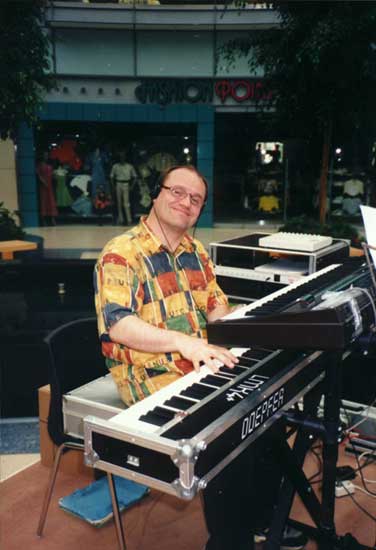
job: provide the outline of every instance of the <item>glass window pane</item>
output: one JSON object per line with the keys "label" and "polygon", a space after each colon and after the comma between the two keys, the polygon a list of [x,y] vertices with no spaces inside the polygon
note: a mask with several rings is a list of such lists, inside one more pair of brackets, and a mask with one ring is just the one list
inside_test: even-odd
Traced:
{"label": "glass window pane", "polygon": [[134,71],[133,50],[133,44],[132,33],[126,30],[120,31],[113,31],[102,30],[98,31],[88,30],[63,29],[56,32],[56,69],[58,74],[103,75],[126,76],[132,76]]}
{"label": "glass window pane", "polygon": [[213,37],[211,33],[207,32],[169,32],[163,33],[150,31],[138,32],[137,53],[137,70],[138,76],[165,76],[198,77],[213,76]]}

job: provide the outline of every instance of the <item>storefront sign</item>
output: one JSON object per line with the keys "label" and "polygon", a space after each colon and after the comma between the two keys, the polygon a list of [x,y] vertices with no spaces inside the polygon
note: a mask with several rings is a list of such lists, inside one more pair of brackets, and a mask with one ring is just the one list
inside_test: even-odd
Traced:
{"label": "storefront sign", "polygon": [[225,103],[227,99],[231,98],[238,103],[241,103],[245,101],[271,100],[271,91],[267,91],[262,81],[257,81],[241,79],[241,80],[222,80],[215,83],[215,93],[220,99],[222,103]]}
{"label": "storefront sign", "polygon": [[219,99],[222,104],[228,101],[234,101],[238,103],[271,99],[271,92],[266,89],[264,83],[259,80],[246,79],[236,80],[223,79],[219,81],[214,81],[207,79],[146,79],[135,88],[135,97],[142,103],[156,103],[162,105],[166,105],[172,103],[212,103],[214,99]]}
{"label": "storefront sign", "polygon": [[175,79],[168,80],[160,79],[149,79],[142,82],[135,90],[135,94],[138,100],[142,103],[157,103],[163,105],[174,103],[181,103],[185,102],[192,103],[210,103],[213,99],[213,86],[211,80]]}

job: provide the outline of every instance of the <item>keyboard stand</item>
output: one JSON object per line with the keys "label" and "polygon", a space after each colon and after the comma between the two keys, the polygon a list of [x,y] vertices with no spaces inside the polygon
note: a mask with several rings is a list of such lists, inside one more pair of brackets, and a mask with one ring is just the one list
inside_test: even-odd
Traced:
{"label": "keyboard stand", "polygon": [[[336,534],[334,517],[335,507],[335,495],[336,467],[338,456],[338,445],[340,437],[340,424],[341,374],[342,352],[333,352],[325,354],[326,368],[326,376],[323,382],[306,395],[303,402],[304,406],[303,413],[285,414],[286,424],[297,428],[297,435],[292,449],[285,440],[274,440],[275,454],[282,465],[284,477],[264,550],[279,550],[283,531],[287,523],[297,528],[318,542],[318,550],[366,550],[370,547],[362,545],[349,533],[342,537]],[[323,439],[323,446],[322,497],[320,502],[303,471],[304,460],[307,453],[317,438]],[[304,506],[313,520],[315,527],[288,519],[296,491],[299,495]],[[325,397],[324,414],[323,420],[317,418],[316,414],[322,393]]]}

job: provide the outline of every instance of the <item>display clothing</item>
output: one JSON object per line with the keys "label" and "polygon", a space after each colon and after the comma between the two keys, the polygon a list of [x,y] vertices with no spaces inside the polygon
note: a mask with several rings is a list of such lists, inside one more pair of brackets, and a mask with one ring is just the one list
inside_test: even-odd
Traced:
{"label": "display clothing", "polygon": [[54,218],[58,214],[53,188],[52,179],[53,173],[53,169],[51,165],[44,161],[41,161],[37,166],[36,172],[39,179],[40,212],[42,217],[50,217]]}
{"label": "display clothing", "polygon": [[73,140],[66,139],[61,142],[62,143],[50,152],[50,158],[53,159],[59,160],[61,164],[69,165],[71,169],[76,171],[81,169],[82,165],[82,161],[76,152],[77,141]]}
{"label": "display clothing", "polygon": [[67,187],[66,183],[68,172],[65,168],[59,167],[52,173],[56,183],[56,202],[58,207],[68,207],[73,203],[71,196]]}
{"label": "display clothing", "polygon": [[85,196],[80,196],[72,203],[71,208],[75,213],[81,216],[86,217],[91,215],[92,213],[92,206],[91,202],[89,198]]}
{"label": "display clothing", "polygon": [[166,152],[160,152],[151,156],[148,162],[148,166],[159,173],[161,173],[167,170],[173,166],[177,164],[175,157],[171,154]]}
{"label": "display clothing", "polygon": [[278,210],[279,208],[279,198],[274,195],[264,195],[259,198],[259,202],[258,209],[265,212],[271,212],[274,210]]}
{"label": "display clothing", "polygon": [[149,208],[151,204],[150,188],[149,187],[148,181],[151,175],[151,172],[147,164],[142,164],[138,166],[138,172],[140,176],[138,181],[140,198],[139,197],[139,202],[141,206],[145,209]]}
{"label": "display clothing", "polygon": [[364,193],[364,184],[362,180],[356,179],[352,179],[346,180],[344,183],[344,188],[343,190],[344,194],[354,197],[359,195],[363,195]]}
{"label": "display clothing", "polygon": [[105,194],[104,191],[99,190],[96,195],[93,202],[94,210],[96,214],[102,215],[111,211],[111,201],[110,197]]}
{"label": "display clothing", "polygon": [[91,178],[89,175],[83,174],[79,174],[81,175],[77,175],[71,180],[70,185],[71,188],[75,187],[80,190],[82,194],[86,196],[89,194],[88,189]]}
{"label": "display clothing", "polygon": [[147,226],[144,217],[137,226],[109,242],[101,253],[95,268],[95,301],[103,353],[124,402],[130,405],[155,392],[189,372],[193,369],[192,363],[181,356],[178,352],[164,353],[141,352],[111,341],[109,335],[110,327],[126,315],[135,315],[154,326],[171,330],[175,330],[199,337],[206,337],[207,314],[219,305],[227,304],[227,298],[216,283],[214,268],[202,244],[186,234],[174,254],[169,252]]}
{"label": "display clothing", "polygon": [[97,149],[89,155],[88,160],[89,168],[91,172],[91,196],[94,197],[97,191],[97,187],[102,186],[107,189],[107,185],[105,171],[105,165],[107,161],[106,156],[101,150]]}
{"label": "display clothing", "polygon": [[358,197],[344,197],[342,203],[342,209],[343,213],[350,215],[356,215],[360,213],[360,205],[362,204],[362,200]]}
{"label": "display clothing", "polygon": [[130,183],[132,180],[137,178],[137,174],[133,166],[127,162],[121,163],[120,162],[114,164],[111,170],[110,178],[116,182],[125,182]]}
{"label": "display clothing", "polygon": [[110,175],[111,181],[113,181],[115,185],[118,216],[118,223],[123,223],[124,219],[123,214],[123,208],[125,213],[128,225],[131,225],[132,221],[130,198],[130,188],[131,182],[137,178],[137,174],[134,168],[131,164],[124,162],[120,162],[113,165]]}

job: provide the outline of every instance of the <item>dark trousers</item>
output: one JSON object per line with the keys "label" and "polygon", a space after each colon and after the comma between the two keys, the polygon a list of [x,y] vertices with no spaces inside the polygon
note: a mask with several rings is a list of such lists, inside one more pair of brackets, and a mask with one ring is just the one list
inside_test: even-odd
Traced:
{"label": "dark trousers", "polygon": [[209,483],[203,494],[204,511],[209,537],[206,547],[207,550],[254,550],[251,522],[252,517],[251,508],[253,497],[251,488],[254,466],[253,454],[249,446],[235,459],[229,464],[213,479]]}

